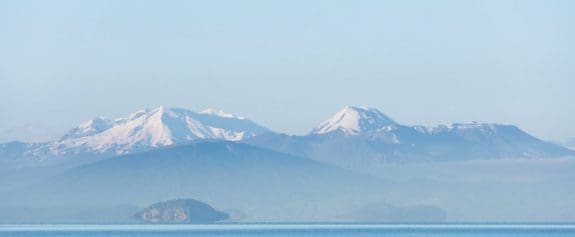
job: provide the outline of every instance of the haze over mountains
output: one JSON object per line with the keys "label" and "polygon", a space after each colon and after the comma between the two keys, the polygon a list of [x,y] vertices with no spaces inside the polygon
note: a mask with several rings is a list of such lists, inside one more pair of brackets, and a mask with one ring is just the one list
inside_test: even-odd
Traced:
{"label": "haze over mountains", "polygon": [[[124,155],[65,170],[57,174],[22,187],[16,188],[0,196],[0,206],[5,205],[12,207],[38,207],[61,208],[93,206],[98,207],[111,207],[121,205],[134,205],[145,206],[158,201],[180,198],[195,198],[224,209],[238,209],[249,214],[252,219],[280,219],[311,218],[302,216],[307,205],[334,216],[342,205],[339,200],[346,199],[348,204],[359,205],[360,201],[373,200],[374,194],[363,197],[354,195],[361,193],[366,194],[376,185],[376,179],[357,174],[307,159],[235,142],[223,141],[198,141],[190,144],[160,148],[149,151]],[[291,206],[293,210],[285,209],[286,205]],[[361,186],[354,185],[362,182]]]}
{"label": "haze over mountains", "polygon": [[575,138],[572,138],[568,139],[562,143],[565,147],[572,149],[570,150],[575,150]]}

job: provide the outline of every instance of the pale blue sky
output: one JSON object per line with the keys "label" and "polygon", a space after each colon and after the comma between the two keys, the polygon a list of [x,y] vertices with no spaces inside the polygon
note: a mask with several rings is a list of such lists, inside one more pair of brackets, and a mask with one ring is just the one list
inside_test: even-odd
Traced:
{"label": "pale blue sky", "polygon": [[[147,107],[162,105],[184,107],[196,110],[213,107],[248,117],[277,131],[300,134],[305,133],[345,105],[368,105],[376,107],[401,123],[432,125],[440,123],[477,121],[515,124],[538,137],[557,140],[575,136],[575,1],[285,1],[19,1],[0,1],[0,132],[25,125],[50,128],[56,134],[94,116],[117,117]],[[0,140],[10,139],[13,133],[2,132]]]}

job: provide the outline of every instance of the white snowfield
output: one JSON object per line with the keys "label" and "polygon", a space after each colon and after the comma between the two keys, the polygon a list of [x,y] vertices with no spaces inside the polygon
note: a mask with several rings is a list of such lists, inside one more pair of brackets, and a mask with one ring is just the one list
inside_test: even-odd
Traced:
{"label": "white snowfield", "polygon": [[[343,134],[353,136],[371,134],[369,135],[390,133],[402,127],[408,127],[398,123],[377,109],[372,107],[362,106],[347,106],[322,123],[316,128],[311,131],[310,134],[326,134],[334,132],[342,132]],[[446,125],[430,126],[422,126],[418,125],[409,127],[421,133],[426,134],[433,134],[455,132],[476,131],[485,135],[495,134],[498,127],[505,125],[481,123],[473,122],[471,123],[454,123]]]}
{"label": "white snowfield", "polygon": [[347,106],[329,119],[319,125],[316,129],[312,130],[311,134],[324,134],[336,131],[341,131],[349,135],[356,135],[368,131],[376,130],[387,127],[397,125],[397,123],[375,108],[367,107],[361,107]]}
{"label": "white snowfield", "polygon": [[106,152],[112,150],[118,154],[122,154],[141,149],[165,146],[183,142],[201,139],[216,139],[232,141],[237,141],[258,135],[269,130],[245,118],[232,115],[219,110],[210,109],[197,113],[186,109],[158,107],[159,108],[147,109],[136,112],[124,118],[113,119],[107,119],[99,117],[83,123],[66,134],[59,140],[50,143],[51,150],[56,153],[68,153],[70,148],[81,148],[82,152]]}

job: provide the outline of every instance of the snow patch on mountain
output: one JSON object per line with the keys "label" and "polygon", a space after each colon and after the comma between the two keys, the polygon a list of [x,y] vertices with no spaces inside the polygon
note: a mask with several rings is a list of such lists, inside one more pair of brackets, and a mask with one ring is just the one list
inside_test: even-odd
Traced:
{"label": "snow patch on mountain", "polygon": [[101,117],[97,117],[93,119],[85,122],[81,124],[77,127],[71,130],[61,137],[61,139],[68,139],[79,138],[92,135],[103,131],[108,129],[114,125],[114,121],[106,118]]}
{"label": "snow patch on mountain", "polygon": [[246,119],[246,118],[227,113],[219,109],[209,108],[199,112],[202,114],[215,115],[220,117],[231,118],[241,119],[242,120]]}
{"label": "snow patch on mountain", "polygon": [[122,154],[203,139],[209,139],[233,141],[239,141],[269,131],[269,130],[245,118],[229,114],[219,110],[210,110],[197,113],[189,110],[178,108],[168,108],[162,106],[155,108],[141,110],[131,114],[124,118],[108,119],[99,117],[85,122],[71,130],[59,139],[42,145],[29,154],[40,154],[44,152],[57,156],[76,155],[85,153],[98,154]]}
{"label": "snow patch on mountain", "polygon": [[388,127],[397,125],[396,122],[375,108],[367,107],[346,106],[346,107],[338,112],[333,116],[319,125],[318,127],[312,130],[311,134],[325,134],[337,131],[340,131],[348,135],[357,135],[367,131],[384,130]]}

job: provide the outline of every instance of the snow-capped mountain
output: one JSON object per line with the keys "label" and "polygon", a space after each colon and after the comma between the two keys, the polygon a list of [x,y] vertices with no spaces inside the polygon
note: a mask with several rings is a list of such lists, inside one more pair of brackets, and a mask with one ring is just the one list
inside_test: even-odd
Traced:
{"label": "snow-capped mountain", "polygon": [[318,136],[332,134],[360,137],[370,140],[382,140],[382,138],[386,138],[393,137],[394,139],[384,139],[384,142],[398,144],[412,144],[424,140],[431,142],[436,142],[447,139],[455,139],[468,142],[495,142],[502,140],[513,143],[531,141],[538,139],[524,132],[515,126],[509,125],[482,123],[475,122],[467,123],[453,123],[448,125],[428,126],[408,126],[397,123],[385,114],[373,107],[361,107],[347,106],[329,119],[322,123],[311,131],[309,135],[314,136]]}
{"label": "snow-capped mountain", "polygon": [[569,156],[575,155],[573,151],[538,139],[511,125],[476,123],[459,123],[432,127],[422,126],[407,126],[396,122],[375,108],[347,106],[304,136],[292,136],[277,134],[268,134],[248,139],[248,143],[296,155],[305,156],[324,162],[347,168],[362,170],[386,162],[399,162],[453,160],[486,159],[517,158],[543,158]]}
{"label": "snow-capped mountain", "polygon": [[59,139],[44,143],[31,143],[15,142],[0,144],[0,162],[24,160],[32,161],[60,160],[51,158],[74,157],[108,157],[142,151],[201,140],[215,140],[238,141],[295,155],[307,157],[346,168],[368,167],[386,162],[486,159],[517,158],[540,158],[570,156],[575,156],[575,152],[560,146],[540,140],[511,125],[476,123],[458,123],[431,127],[402,125],[375,108],[347,106],[303,136],[292,136],[275,133],[245,118],[212,109],[196,112],[184,109],[159,107],[139,111],[122,118],[110,119],[99,117],[87,121],[72,129]]}
{"label": "snow-capped mountain", "polygon": [[110,120],[98,118],[89,121],[72,130],[56,143],[61,146],[70,147],[87,147],[90,151],[103,152],[113,149],[119,154],[128,153],[135,150],[164,146],[202,139],[216,139],[232,141],[237,141],[269,131],[267,129],[254,123],[249,120],[219,111],[211,109],[198,113],[183,109],[159,107],[158,108],[142,110],[132,114],[125,118]]}
{"label": "snow-capped mountain", "polygon": [[[186,109],[158,107],[158,108],[141,110],[123,118],[109,119],[98,117],[85,122],[74,128],[57,140],[39,144],[24,144],[28,148],[18,150],[23,152],[23,156],[39,159],[54,157],[85,155],[114,155],[123,154],[176,144],[205,139],[237,141],[258,135],[269,131],[268,129],[245,118],[232,115],[219,110],[209,109],[198,113]],[[17,143],[11,146],[23,147],[22,143]]]}
{"label": "snow-capped mountain", "polygon": [[348,135],[355,135],[367,132],[385,129],[398,125],[395,121],[385,115],[375,108],[346,106],[346,107],[338,112],[333,116],[321,124],[316,128],[312,130],[311,134],[325,134],[338,131]]}

